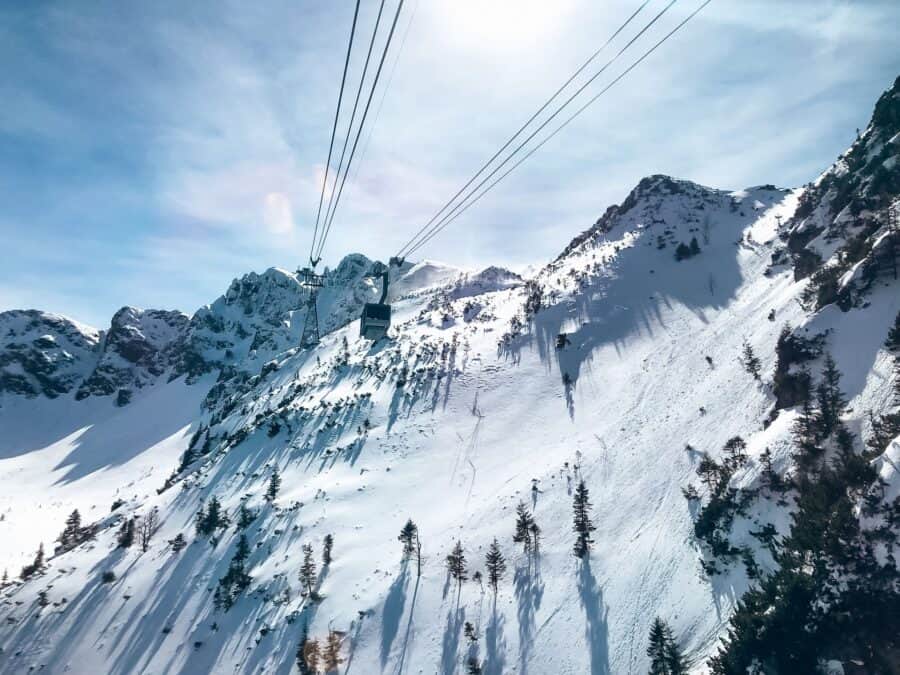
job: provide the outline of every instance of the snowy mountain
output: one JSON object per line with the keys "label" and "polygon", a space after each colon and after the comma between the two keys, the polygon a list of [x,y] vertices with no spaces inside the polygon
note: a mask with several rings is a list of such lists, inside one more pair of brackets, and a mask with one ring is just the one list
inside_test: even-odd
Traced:
{"label": "snowy mountain", "polygon": [[[526,278],[497,267],[473,273],[430,262],[407,264],[393,276],[391,338],[374,344],[357,337],[361,304],[381,294],[366,257],[350,255],[328,275],[317,304],[324,337],[315,349],[298,348],[308,295],[294,274],[275,268],[234,281],[224,295],[189,318],[179,313],[122,309],[104,333],[36,311],[0,313],[0,484],[0,532],[10,579],[0,591],[0,672],[296,672],[298,647],[309,658],[313,639],[341,673],[464,673],[592,673],[647,673],[649,636],[655,616],[664,619],[693,672],[811,672],[819,662],[837,672],[895,672],[898,584],[900,280],[900,230],[892,227],[888,207],[900,204],[900,79],[878,102],[871,124],[846,154],[808,187],[726,191],[660,175],[647,177],[551,261]],[[589,554],[574,556],[573,503],[582,482],[589,491]],[[531,515],[539,528],[516,537],[517,509]],[[410,518],[418,530],[406,549],[397,536]],[[485,558],[496,538],[506,569]],[[454,549],[458,541],[468,564],[465,581]],[[778,640],[808,631],[791,649]]]}

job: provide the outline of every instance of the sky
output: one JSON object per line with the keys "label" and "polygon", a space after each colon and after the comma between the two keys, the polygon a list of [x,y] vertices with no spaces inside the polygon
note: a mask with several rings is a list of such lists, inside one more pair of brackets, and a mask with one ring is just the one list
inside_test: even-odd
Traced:
{"label": "sky", "polygon": [[[209,0],[140,2],[133,0],[0,2],[0,238],[0,310],[37,307],[104,328],[115,310],[124,305],[193,311],[220,295],[234,277],[275,266],[292,269],[307,262],[354,5],[351,0]],[[663,173],[730,190],[760,184],[803,185],[829,166],[867,123],[877,96],[900,74],[900,49],[895,45],[900,6],[895,0],[714,0],[701,13],[416,255],[471,269],[497,264],[518,268],[547,261],[648,174]],[[332,266],[350,251],[384,259],[396,252],[639,5],[638,0],[407,0],[322,260]],[[598,91],[701,2],[678,0],[646,34],[585,91],[586,98]],[[363,0],[347,91],[354,93],[379,0]],[[669,1],[653,0],[575,85],[592,74]],[[398,0],[385,0],[390,18]]]}

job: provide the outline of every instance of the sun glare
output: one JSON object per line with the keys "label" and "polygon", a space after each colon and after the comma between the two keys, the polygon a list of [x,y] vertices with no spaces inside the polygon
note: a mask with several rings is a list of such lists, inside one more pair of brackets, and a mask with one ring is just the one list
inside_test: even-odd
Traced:
{"label": "sun glare", "polygon": [[453,0],[438,4],[439,15],[448,38],[469,49],[498,50],[508,51],[526,49],[557,31],[571,8],[571,3],[566,1],[549,3],[543,0]]}

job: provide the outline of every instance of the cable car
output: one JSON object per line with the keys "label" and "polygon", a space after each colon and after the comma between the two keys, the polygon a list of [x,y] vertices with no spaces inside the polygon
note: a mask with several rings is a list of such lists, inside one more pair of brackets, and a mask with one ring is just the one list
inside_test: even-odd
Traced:
{"label": "cable car", "polygon": [[382,295],[377,303],[365,303],[362,312],[360,322],[360,337],[376,341],[386,336],[391,320],[391,305],[386,302],[388,292],[390,264],[400,267],[403,261],[395,257],[391,257],[388,267],[379,262],[375,263],[371,271],[367,276],[372,277],[382,277]]}

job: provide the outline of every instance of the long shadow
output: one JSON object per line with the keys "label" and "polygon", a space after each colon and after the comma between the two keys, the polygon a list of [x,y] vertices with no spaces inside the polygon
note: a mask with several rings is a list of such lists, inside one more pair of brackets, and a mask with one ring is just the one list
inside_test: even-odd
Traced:
{"label": "long shadow", "polygon": [[459,660],[459,648],[460,636],[465,616],[465,612],[464,608],[457,607],[454,611],[453,609],[448,610],[447,621],[442,640],[442,646],[440,670],[442,675],[454,675],[457,671]]}
{"label": "long shadow", "polygon": [[408,652],[409,644],[411,638],[418,591],[419,589],[420,578],[417,576],[410,604],[409,614],[403,641],[395,675],[402,675],[405,659]]}
{"label": "long shadow", "polygon": [[497,613],[496,602],[496,596],[493,597],[491,616],[485,631],[485,659],[482,670],[483,675],[502,675],[505,671],[506,642],[503,631],[505,620],[503,616]]}
{"label": "long shadow", "polygon": [[382,631],[380,647],[380,660],[383,670],[388,660],[393,642],[398,632],[401,619],[403,614],[409,577],[408,570],[408,561],[404,559],[400,573],[391,585],[384,604],[382,615]]}
{"label": "long shadow", "polygon": [[514,575],[514,584],[517,609],[520,672],[524,675],[527,671],[527,664],[530,657],[535,628],[535,615],[540,606],[544,589],[537,561],[529,557],[525,564],[517,563]]}
{"label": "long shadow", "polygon": [[581,603],[586,617],[585,636],[589,648],[591,675],[610,675],[608,635],[608,608],[603,604],[602,593],[591,570],[589,557],[585,557],[581,562],[578,579],[578,589]]}
{"label": "long shadow", "polygon": [[[189,436],[192,432],[193,423],[199,415],[201,402],[208,388],[198,385],[188,386],[179,382],[156,386],[129,405],[119,409],[112,415],[85,430],[78,438],[72,450],[55,466],[53,470],[66,469],[66,473],[56,481],[55,485],[71,483],[102,469],[122,465],[148,449],[181,431],[183,436]],[[148,408],[152,408],[152,414],[148,413]]]}
{"label": "long shadow", "polygon": [[[705,310],[723,308],[734,298],[742,280],[737,257],[740,249],[734,244],[743,229],[760,215],[748,209],[742,215],[731,209],[731,198],[722,192],[708,199],[688,194],[681,213],[661,213],[651,208],[643,214],[628,215],[629,221],[644,225],[631,246],[616,246],[617,254],[599,263],[587,263],[573,294],[542,309],[533,318],[531,332],[513,340],[500,352],[517,361],[521,348],[533,345],[549,369],[555,359],[561,379],[566,377],[574,387],[585,363],[590,361],[598,348],[610,343],[620,350],[632,334],[643,331],[650,335],[659,330],[667,330],[662,311],[676,303],[686,306],[702,322],[707,322]],[[703,210],[714,222],[709,244],[704,244],[699,255],[680,262],[674,260],[672,245],[658,251],[652,249],[653,239],[665,232],[667,237],[677,221],[682,239],[699,226],[698,209]],[[782,192],[753,191],[752,197],[768,207],[782,200]],[[560,349],[556,348],[557,335],[567,332],[570,345]],[[601,232],[594,236],[593,245],[609,247]],[[648,273],[648,261],[654,268]]]}

